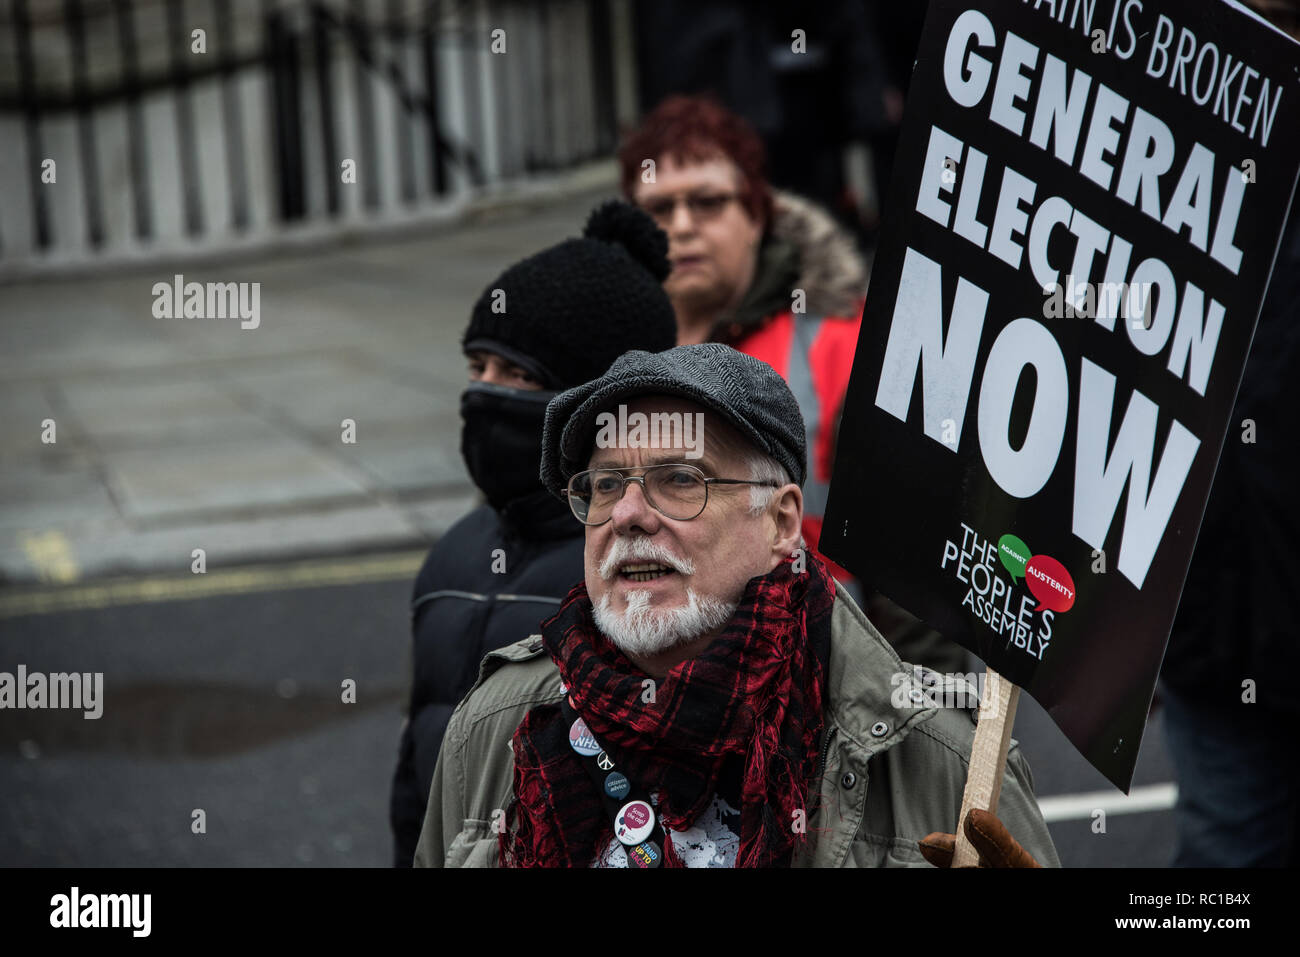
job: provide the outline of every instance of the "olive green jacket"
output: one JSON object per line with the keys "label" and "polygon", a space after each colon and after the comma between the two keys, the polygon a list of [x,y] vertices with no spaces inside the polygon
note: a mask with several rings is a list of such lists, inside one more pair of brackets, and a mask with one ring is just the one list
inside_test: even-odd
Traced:
{"label": "olive green jacket", "polygon": [[[833,612],[821,778],[806,824],[806,841],[796,853],[793,866],[832,867],[928,867],[916,843],[930,832],[954,832],[960,810],[976,715],[966,708],[938,707],[933,688],[921,694],[910,664],[905,666],[844,590],[838,586]],[[537,636],[489,653],[481,663],[478,682],[452,715],[438,760],[414,862],[416,866],[478,867],[496,865],[498,840],[513,782],[512,735],[530,707],[560,700],[558,671]],[[997,814],[1012,834],[1043,866],[1059,866],[1057,854],[1033,794],[1030,770],[1015,741],[1011,741]]]}

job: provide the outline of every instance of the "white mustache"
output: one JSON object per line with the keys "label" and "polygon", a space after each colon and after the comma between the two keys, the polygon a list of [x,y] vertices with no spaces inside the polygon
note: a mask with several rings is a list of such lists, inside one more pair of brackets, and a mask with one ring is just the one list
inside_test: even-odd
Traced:
{"label": "white mustache", "polygon": [[608,581],[616,575],[618,565],[626,561],[638,560],[659,562],[672,568],[683,575],[693,575],[695,570],[693,562],[677,556],[665,547],[643,536],[632,538],[616,538],[610,552],[600,565],[598,570],[602,580]]}

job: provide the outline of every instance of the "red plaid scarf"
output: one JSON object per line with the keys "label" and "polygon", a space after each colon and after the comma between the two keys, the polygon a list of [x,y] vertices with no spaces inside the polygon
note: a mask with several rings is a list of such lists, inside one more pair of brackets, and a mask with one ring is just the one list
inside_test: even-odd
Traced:
{"label": "red plaid scarf", "polygon": [[[575,707],[597,739],[634,783],[659,794],[658,808],[665,828],[688,828],[712,800],[724,761],[733,754],[743,760],[738,866],[787,866],[804,829],[793,828],[797,811],[806,811],[809,786],[817,768],[834,583],[820,560],[808,553],[806,572],[794,572],[788,559],[767,575],[750,579],[735,615],[703,653],[674,667],[656,686],[652,704],[643,701],[646,676],[596,629],[585,584],[576,585],[557,614],[542,625],[545,646],[558,666]],[[589,866],[614,833],[594,785],[568,743],[568,728],[557,704],[533,706],[514,734],[514,794],[499,845],[502,866]],[[669,839],[664,850],[667,866],[682,866]]]}

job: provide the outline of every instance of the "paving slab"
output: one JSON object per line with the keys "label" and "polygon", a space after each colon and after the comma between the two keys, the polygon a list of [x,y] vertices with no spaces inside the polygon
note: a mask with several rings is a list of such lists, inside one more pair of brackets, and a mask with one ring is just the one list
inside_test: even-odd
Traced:
{"label": "paving slab", "polygon": [[227,385],[252,401],[259,407],[287,420],[300,429],[331,441],[341,441],[343,420],[350,419],[355,423],[357,434],[378,424],[415,419],[434,410],[437,399],[424,390],[358,369],[336,359],[328,361],[313,356],[311,366],[303,366],[296,362],[285,362],[279,367],[229,371],[223,376]]}
{"label": "paving slab", "polygon": [[292,436],[281,436],[273,442],[242,439],[148,450],[105,451],[103,458],[120,495],[123,513],[131,519],[152,519],[191,514],[260,509],[276,506],[324,505],[344,501],[360,502],[371,496],[368,488],[310,445]]}
{"label": "paving slab", "polygon": [[233,395],[213,384],[189,375],[181,378],[142,381],[137,377],[80,379],[62,383],[59,389],[82,432],[101,448],[133,448],[181,445],[218,439],[245,439],[257,442],[278,438],[277,429],[264,419],[242,407]]}
{"label": "paving slab", "polygon": [[[75,447],[80,436],[74,423],[60,421],[59,411],[43,381],[36,380],[23,383],[0,383],[0,450],[0,466],[12,459],[49,458]],[[44,422],[48,419],[54,419],[53,445],[43,442]]]}
{"label": "paving slab", "polygon": [[459,420],[448,424],[444,416],[430,416],[419,420],[406,420],[386,426],[371,426],[363,420],[358,420],[356,445],[339,444],[338,458],[353,463],[372,477],[376,486],[399,496],[429,490],[469,491],[471,484],[460,450]]}

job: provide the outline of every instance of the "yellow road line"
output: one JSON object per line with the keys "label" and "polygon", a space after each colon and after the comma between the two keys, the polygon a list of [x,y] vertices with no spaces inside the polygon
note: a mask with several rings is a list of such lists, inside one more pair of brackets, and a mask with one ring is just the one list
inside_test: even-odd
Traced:
{"label": "yellow road line", "polygon": [[41,533],[23,532],[20,538],[22,547],[30,563],[37,571],[38,577],[43,581],[58,584],[69,584],[79,579],[79,569],[75,560],[71,544],[63,534],[55,529]]}
{"label": "yellow road line", "polygon": [[423,549],[355,558],[310,560],[276,565],[258,565],[229,569],[210,570],[203,574],[155,576],[115,579],[56,588],[27,589],[0,594],[0,619],[20,616],[102,608],[114,606],[184,600],[287,589],[322,587],[414,578],[426,553]]}

